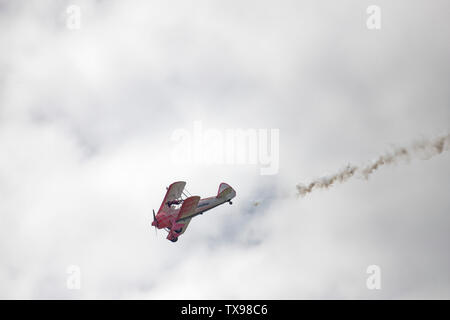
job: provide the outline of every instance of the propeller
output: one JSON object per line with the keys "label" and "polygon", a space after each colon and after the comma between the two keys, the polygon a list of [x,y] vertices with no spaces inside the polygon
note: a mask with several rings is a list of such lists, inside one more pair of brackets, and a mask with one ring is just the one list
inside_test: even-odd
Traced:
{"label": "propeller", "polygon": [[153,212],[153,220],[155,223],[155,234],[157,237],[157,228],[159,227],[158,223],[158,219],[157,221],[154,209],[152,210]]}

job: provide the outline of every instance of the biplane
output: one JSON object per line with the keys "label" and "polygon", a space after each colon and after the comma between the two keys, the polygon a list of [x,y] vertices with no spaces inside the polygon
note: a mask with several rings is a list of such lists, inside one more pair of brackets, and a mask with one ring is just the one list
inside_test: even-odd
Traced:
{"label": "biplane", "polygon": [[153,220],[151,225],[158,229],[165,229],[168,233],[167,239],[173,242],[177,241],[179,236],[183,234],[188,226],[192,218],[220,205],[228,202],[231,206],[232,200],[236,195],[236,191],[226,183],[220,183],[217,195],[202,199],[198,196],[192,196],[185,188],[186,182],[182,181],[178,181],[171,184],[167,189],[166,195],[156,215],[153,209]]}

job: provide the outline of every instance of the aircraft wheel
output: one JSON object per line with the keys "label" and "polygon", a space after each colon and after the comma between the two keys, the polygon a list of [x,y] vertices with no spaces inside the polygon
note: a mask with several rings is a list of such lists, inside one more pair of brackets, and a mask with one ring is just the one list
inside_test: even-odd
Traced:
{"label": "aircraft wheel", "polygon": [[175,239],[170,239],[170,241],[175,242],[177,242],[178,238],[173,238]]}
{"label": "aircraft wheel", "polygon": [[229,201],[229,204],[232,205],[232,201]]}

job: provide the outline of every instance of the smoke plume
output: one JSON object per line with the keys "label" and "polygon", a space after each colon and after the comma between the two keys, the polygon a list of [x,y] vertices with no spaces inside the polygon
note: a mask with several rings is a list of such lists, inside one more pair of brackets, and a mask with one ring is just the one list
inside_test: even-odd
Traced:
{"label": "smoke plume", "polygon": [[382,166],[395,163],[400,160],[408,161],[414,158],[429,159],[434,156],[438,155],[445,151],[448,151],[450,147],[450,133],[433,139],[417,141],[408,147],[397,147],[392,151],[380,156],[375,160],[368,164],[362,166],[348,165],[336,173],[331,175],[319,178],[305,185],[300,183],[296,185],[298,196],[304,196],[317,189],[327,189],[337,182],[342,183],[357,175],[367,179],[377,170]]}

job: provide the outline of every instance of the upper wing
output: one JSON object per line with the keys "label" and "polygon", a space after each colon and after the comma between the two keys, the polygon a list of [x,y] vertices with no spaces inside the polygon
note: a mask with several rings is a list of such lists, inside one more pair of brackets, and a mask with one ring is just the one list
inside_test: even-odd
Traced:
{"label": "upper wing", "polygon": [[186,219],[195,214],[195,211],[197,207],[200,197],[198,196],[193,196],[184,200],[177,218],[176,220],[177,222],[181,219]]}
{"label": "upper wing", "polygon": [[168,207],[167,202],[170,201],[175,200],[180,198],[186,184],[187,183],[183,181],[179,181],[171,184],[168,188],[166,194],[158,212],[158,213],[166,207],[168,210]]}

